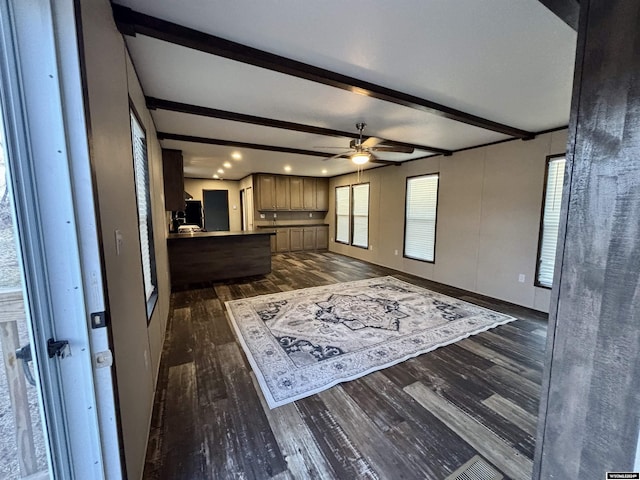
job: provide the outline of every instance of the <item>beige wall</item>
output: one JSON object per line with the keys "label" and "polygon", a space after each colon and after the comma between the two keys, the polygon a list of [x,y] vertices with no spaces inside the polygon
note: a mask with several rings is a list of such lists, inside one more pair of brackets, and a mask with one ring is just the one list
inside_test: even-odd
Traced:
{"label": "beige wall", "polygon": [[[543,311],[549,311],[549,290],[533,286],[537,258],[538,236],[544,180],[546,155],[565,152],[567,132],[563,131],[542,135],[531,141],[514,141],[457,153],[450,157],[439,156],[395,166],[363,171],[361,181],[370,183],[370,246],[368,250],[335,243],[335,187],[358,182],[355,174],[337,177],[330,181],[330,210],[326,218],[330,224],[330,250],[403,271],[436,281]],[[440,173],[437,222],[435,264],[403,258],[404,204],[407,177],[429,173]],[[524,284],[517,281],[520,274],[526,275]]]}
{"label": "beige wall", "polygon": [[[124,449],[128,479],[138,479],[142,476],[156,380],[169,307],[169,291],[161,152],[152,120],[145,106],[143,94],[125,48],[124,42],[113,22],[110,4],[107,0],[81,0],[83,42],[89,107],[90,148],[92,163],[95,172],[111,326],[115,369]],[[158,288],[158,301],[149,324],[147,322],[141,264],[129,115],[129,96],[133,102],[147,134]],[[121,231],[123,241],[119,255],[115,247],[115,230]]]}
{"label": "beige wall", "polygon": [[229,214],[229,227],[230,231],[241,231],[241,213],[240,202],[239,181],[219,180],[201,179],[185,178],[185,191],[192,195],[194,200],[198,200],[203,201],[203,190],[228,190]]}

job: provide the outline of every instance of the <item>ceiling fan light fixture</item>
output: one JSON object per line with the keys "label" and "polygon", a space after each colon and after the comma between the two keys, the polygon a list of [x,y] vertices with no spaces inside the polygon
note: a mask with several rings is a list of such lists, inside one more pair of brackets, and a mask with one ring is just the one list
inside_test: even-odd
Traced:
{"label": "ceiling fan light fixture", "polygon": [[370,155],[367,153],[357,153],[351,156],[351,158],[352,162],[358,165],[361,165],[367,163],[370,159]]}

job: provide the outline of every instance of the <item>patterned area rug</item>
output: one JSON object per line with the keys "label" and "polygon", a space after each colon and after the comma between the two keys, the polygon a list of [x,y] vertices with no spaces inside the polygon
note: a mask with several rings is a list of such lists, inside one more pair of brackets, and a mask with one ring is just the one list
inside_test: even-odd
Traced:
{"label": "patterned area rug", "polygon": [[225,302],[230,318],[238,338],[252,366],[268,404],[272,408],[312,395],[344,381],[352,380],[502,324],[515,320],[511,317],[410,284],[389,276],[285,292]]}

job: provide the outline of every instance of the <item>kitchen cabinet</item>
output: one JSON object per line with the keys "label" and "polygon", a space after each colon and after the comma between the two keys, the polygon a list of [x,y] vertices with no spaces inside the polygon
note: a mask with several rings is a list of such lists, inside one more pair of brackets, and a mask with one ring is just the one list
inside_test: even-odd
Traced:
{"label": "kitchen cabinet", "polygon": [[289,234],[290,242],[290,251],[301,251],[304,249],[303,234],[303,228],[289,228],[290,236]]}
{"label": "kitchen cabinet", "polygon": [[290,210],[290,177],[286,176],[275,176],[275,210]]}
{"label": "kitchen cabinet", "polygon": [[171,149],[162,149],[163,175],[165,202],[165,211],[183,211],[185,208],[184,177],[183,160],[182,151]]}
{"label": "kitchen cabinet", "polygon": [[329,226],[317,226],[316,229],[316,244],[315,248],[318,250],[327,250],[328,248]]}
{"label": "kitchen cabinet", "polygon": [[275,175],[259,175],[257,185],[257,200],[258,210],[263,211],[271,211],[276,209]]}
{"label": "kitchen cabinet", "polygon": [[328,211],[329,207],[329,180],[326,178],[317,178],[315,188],[316,186],[316,207],[315,207],[317,211]]}
{"label": "kitchen cabinet", "polygon": [[303,209],[307,211],[316,211],[316,178],[304,177],[303,180]]}
{"label": "kitchen cabinet", "polygon": [[259,211],[328,211],[329,203],[329,183],[327,178],[299,177],[279,175],[258,174],[256,184],[254,201]]}
{"label": "kitchen cabinet", "polygon": [[291,210],[304,210],[303,193],[303,179],[299,177],[290,177],[290,206]]}
{"label": "kitchen cabinet", "polygon": [[303,228],[303,248],[305,251],[312,250],[316,250],[316,233],[317,227],[310,227],[308,228]]}
{"label": "kitchen cabinet", "polygon": [[288,228],[277,228],[276,231],[276,236],[275,244],[276,252],[281,253],[290,251],[290,247],[289,230]]}

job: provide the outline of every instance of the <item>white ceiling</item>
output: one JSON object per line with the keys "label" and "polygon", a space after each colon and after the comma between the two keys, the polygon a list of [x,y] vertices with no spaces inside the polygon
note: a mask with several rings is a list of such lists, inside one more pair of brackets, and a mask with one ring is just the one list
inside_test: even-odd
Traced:
{"label": "white ceiling", "polygon": [[[116,0],[120,5],[194,29],[406,93],[522,130],[538,132],[568,124],[576,33],[537,0],[376,0],[304,2],[297,0],[215,0]],[[355,124],[364,120],[368,126],[364,133],[391,140],[454,150],[510,138],[501,134],[425,112],[183,47],[139,34],[125,38],[146,95],[172,101],[344,131],[356,131]],[[162,147],[183,149],[186,176],[211,177],[235,149],[244,157],[225,173],[225,178],[238,179],[254,171],[282,173],[285,165],[292,166],[292,174],[319,175],[325,168],[329,176],[356,170],[347,158],[322,162],[322,158],[242,148],[163,140]],[[323,136],[157,109],[152,112],[158,131],[224,140],[336,153],[342,150],[320,148],[324,146],[348,148],[350,138]],[[412,154],[380,154],[379,158],[401,161],[432,154],[418,149]]]}

